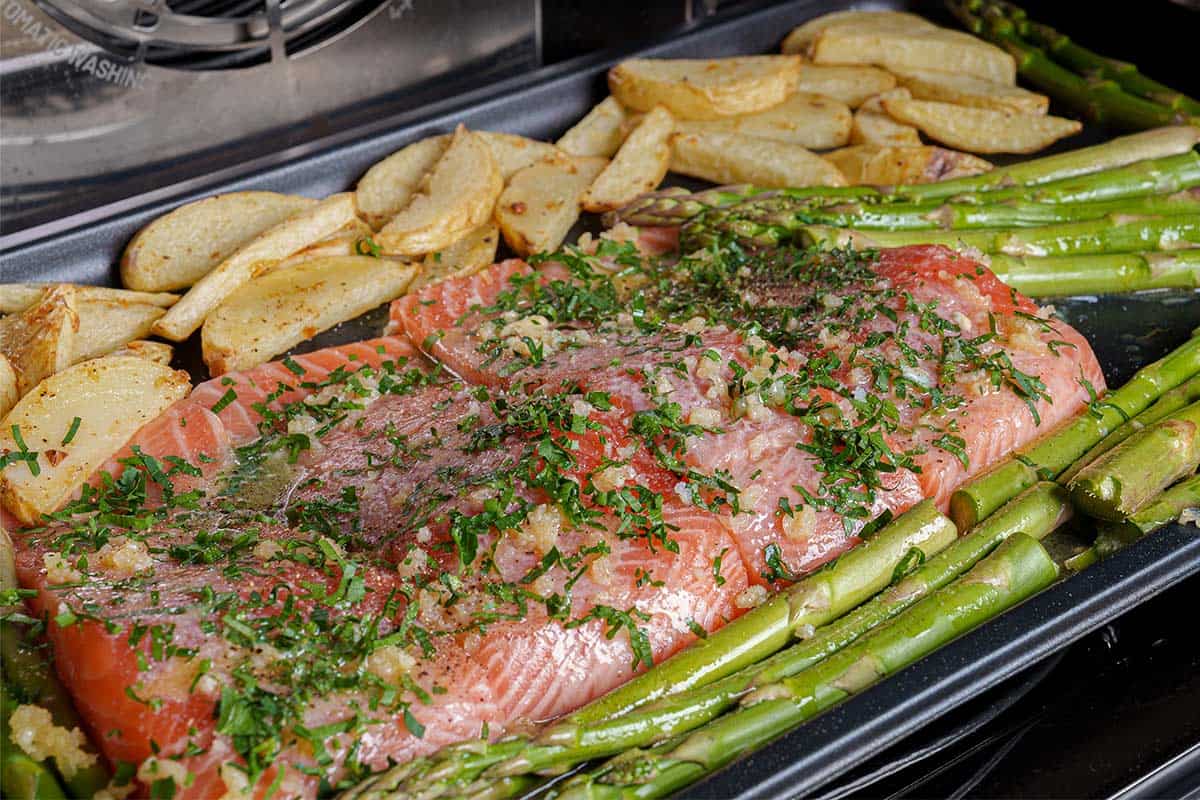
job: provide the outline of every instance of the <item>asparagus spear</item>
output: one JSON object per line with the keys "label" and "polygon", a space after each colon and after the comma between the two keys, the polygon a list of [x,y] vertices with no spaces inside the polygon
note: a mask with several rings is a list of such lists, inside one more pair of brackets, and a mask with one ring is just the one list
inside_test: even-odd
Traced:
{"label": "asparagus spear", "polygon": [[[952,231],[885,231],[836,228],[820,225],[803,226],[798,232],[800,239],[807,244],[819,244],[842,247],[897,247],[918,244],[940,244],[956,249],[972,248],[982,252],[1018,256],[1073,256],[1105,253],[1179,249],[1190,244],[1200,245],[1200,215],[1171,217],[1109,215],[1103,218],[1062,224],[1004,230],[991,229]],[[742,240],[750,230],[743,227],[738,235]],[[765,244],[757,239],[749,239],[755,244]],[[773,240],[777,234],[773,230],[770,235]]]}
{"label": "asparagus spear", "polygon": [[66,800],[67,796],[54,773],[47,764],[37,762],[11,742],[9,726],[9,718],[18,704],[9,694],[7,685],[0,683],[0,781],[5,797],[11,800]]}
{"label": "asparagus spear", "polygon": [[1192,475],[1173,486],[1125,520],[1102,525],[1092,548],[1099,557],[1104,558],[1150,533],[1179,519],[1185,510],[1200,509],[1200,475]]}
{"label": "asparagus spear", "polygon": [[994,254],[989,255],[990,266],[1000,279],[1030,297],[1117,293],[1172,288],[1200,288],[1200,247],[1166,253],[1120,253],[1079,256],[1029,257]]}
{"label": "asparagus spear", "polygon": [[967,571],[1009,536],[1020,531],[1039,539],[1066,522],[1072,513],[1063,487],[1045,482],[1014,499],[966,535],[878,595],[841,618],[817,630],[813,636],[735,674],[707,686],[680,693],[637,708],[626,714],[590,725],[556,725],[515,756],[489,769],[484,779],[562,769],[586,760],[614,754],[688,732],[716,717],[735,704],[747,691],[795,675],[846,647]]}
{"label": "asparagus spear", "polygon": [[1200,463],[1200,402],[1192,404],[1137,432],[1081,469],[1068,484],[1072,501],[1078,509],[1089,515],[1103,520],[1118,521],[1125,519],[1173,483],[1196,470]]}
{"label": "asparagus spear", "polygon": [[1144,411],[1108,435],[1059,477],[1059,481],[1065,485],[1070,482],[1079,471],[1102,455],[1137,432],[1200,400],[1200,376],[1196,376],[1164,394]]}
{"label": "asparagus spear", "polygon": [[849,697],[860,692],[1053,583],[1058,574],[1058,566],[1035,539],[1018,532],[963,577],[913,606],[908,611],[812,668],[760,688],[743,698],[741,708],[704,726],[667,753],[648,753],[626,761],[617,769],[607,769],[572,782],[560,793],[559,798],[650,798],[666,796]]}
{"label": "asparagus spear", "polygon": [[968,529],[1000,507],[1004,502],[1038,481],[1055,479],[1099,441],[1145,409],[1163,394],[1200,372],[1200,336],[1196,336],[1163,358],[1140,369],[1125,385],[1105,395],[1102,401],[1093,403],[1089,410],[1017,454],[1014,458],[995,467],[954,492],[950,502],[950,516],[962,530]]}
{"label": "asparagus spear", "polygon": [[1124,90],[1134,95],[1192,115],[1200,114],[1200,102],[1141,74],[1134,64],[1102,56],[1074,42],[1066,35],[1047,25],[1029,20],[1023,9],[1007,2],[992,2],[991,6],[1014,22],[1020,35],[1035,45],[1042,48],[1057,61],[1085,78],[1095,76],[1113,80]]}
{"label": "asparagus spear", "polygon": [[[926,500],[883,527],[862,544],[716,632],[556,723],[545,735],[553,737],[555,730],[590,726],[656,700],[717,681],[782,649],[795,638],[810,636],[814,629],[848,612],[887,586],[898,566],[910,558],[914,548],[930,556],[952,543],[958,533],[951,522]],[[530,745],[528,737],[513,737],[494,743],[474,741],[448,747],[432,757],[409,762],[372,779],[373,784],[392,786],[395,795],[404,795],[410,785],[420,784],[431,798],[475,779],[486,768],[516,755]],[[347,793],[346,798],[373,798],[365,784]]]}

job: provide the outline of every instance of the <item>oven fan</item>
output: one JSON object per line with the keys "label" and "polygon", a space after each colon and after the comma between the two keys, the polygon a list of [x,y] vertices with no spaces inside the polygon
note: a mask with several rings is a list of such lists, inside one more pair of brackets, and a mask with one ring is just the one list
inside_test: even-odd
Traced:
{"label": "oven fan", "polygon": [[389,0],[37,0],[40,7],[63,26],[128,63],[141,63],[185,70],[217,70],[249,67],[286,58],[320,47],[360,25],[384,7]]}

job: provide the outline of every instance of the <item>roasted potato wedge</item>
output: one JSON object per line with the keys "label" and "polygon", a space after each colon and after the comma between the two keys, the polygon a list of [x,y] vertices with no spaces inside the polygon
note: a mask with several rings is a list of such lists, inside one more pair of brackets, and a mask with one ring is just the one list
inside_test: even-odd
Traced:
{"label": "roasted potato wedge", "polygon": [[450,135],[439,135],[414,142],[372,166],[358,182],[355,192],[359,212],[373,230],[381,228],[393,217],[406,207],[419,188],[422,182],[445,152],[450,142]]}
{"label": "roasted potato wedge", "polygon": [[413,198],[410,204],[389,221],[374,239],[385,253],[413,256],[436,251],[448,246],[489,219],[503,186],[501,173],[491,150],[485,139],[459,126],[449,147],[430,173],[427,188]]}
{"label": "roasted potato wedge", "polygon": [[137,340],[129,342],[111,353],[107,357],[132,356],[146,359],[164,365],[169,365],[174,356],[174,349],[171,345],[161,342],[149,340]]}
{"label": "roasted potato wedge", "polygon": [[914,127],[894,120],[883,110],[882,99],[892,97],[906,99],[911,97],[907,89],[897,88],[867,100],[855,113],[850,139],[851,144],[861,144],[897,147],[914,147],[922,144],[918,130]]}
{"label": "roasted potato wedge", "polygon": [[472,274],[494,263],[500,235],[497,223],[489,221],[441,251],[428,254],[422,260],[420,267],[408,291],[415,291],[425,286],[441,282],[449,278]]}
{"label": "roasted potato wedge", "polygon": [[722,133],[748,135],[788,142],[812,149],[827,149],[844,145],[848,142],[852,124],[852,115],[848,106],[838,101],[818,95],[797,92],[769,110],[757,113],[708,121],[682,121],[677,124],[678,132],[712,131]]}
{"label": "roasted potato wedge", "polygon": [[317,201],[306,197],[258,191],[247,191],[214,196],[184,205],[157,219],[138,233],[127,246],[120,263],[121,282],[130,289],[150,292],[162,292],[190,287],[251,240],[288,218],[315,205]]}
{"label": "roasted potato wedge", "polygon": [[843,176],[832,164],[799,145],[754,137],[712,132],[677,133],[673,138],[672,171],[721,184],[748,183],[766,187],[810,186],[815,185],[837,186],[846,185]]}
{"label": "roasted potato wedge", "polygon": [[6,358],[15,375],[18,394],[23,396],[46,378],[66,368],[71,364],[79,325],[75,290],[66,284],[46,290],[39,302],[19,313],[0,318],[0,351]]}
{"label": "roasted potato wedge", "polygon": [[179,298],[178,294],[132,291],[101,286],[80,284],[28,283],[15,283],[13,284],[0,284],[0,314],[18,313],[37,303],[48,289],[58,286],[68,286],[73,289],[75,298],[149,304],[165,308],[174,304]]}
{"label": "roasted potato wedge", "polygon": [[583,196],[582,204],[584,209],[594,212],[610,211],[625,205],[640,194],[655,189],[665,176],[670,164],[671,154],[670,142],[676,121],[667,110],[660,106],[648,113],[627,137],[615,156],[599,174]]}
{"label": "roasted potato wedge", "polygon": [[0,421],[17,402],[20,396],[18,389],[17,376],[5,354],[0,353]]}
{"label": "roasted potato wedge", "polygon": [[913,125],[930,138],[949,146],[978,153],[1033,153],[1060,139],[1078,133],[1082,127],[1081,122],[1060,117],[1019,114],[982,108],[975,108],[932,101],[893,99],[882,100],[888,115],[901,122]]}
{"label": "roasted potato wedge", "polygon": [[[46,379],[12,408],[0,433],[0,452],[28,452],[30,461],[16,461],[0,472],[0,498],[7,509],[25,523],[38,523],[43,515],[57,510],[108,458],[121,449],[138,429],[188,393],[191,387],[187,374],[143,358],[113,357],[84,361]],[[18,431],[23,447],[13,435],[13,427]]]}
{"label": "roasted potato wedge", "polygon": [[579,216],[583,195],[608,162],[599,157],[579,157],[567,161],[549,161],[534,165],[515,174],[497,202],[496,218],[507,245],[522,256],[538,252],[552,251],[558,248]]}
{"label": "roasted potato wedge", "polygon": [[364,313],[403,294],[416,273],[416,266],[398,260],[360,256],[312,259],[260,276],[242,285],[205,319],[201,340],[204,361],[214,375],[258,365],[328,328]]}
{"label": "roasted potato wedge", "polygon": [[903,31],[887,29],[862,31],[842,26],[833,26],[820,33],[811,45],[811,59],[818,64],[873,64],[895,72],[916,69],[936,69],[968,75],[1011,86],[1015,84],[1016,67],[1014,58],[1003,50],[965,32],[936,28],[929,30]]}
{"label": "roasted potato wedge", "polygon": [[897,32],[916,31],[925,31],[938,28],[937,26],[917,14],[905,12],[870,10],[847,10],[829,13],[813,19],[793,29],[784,40],[781,47],[782,52],[786,54],[807,54],[820,34],[832,28],[843,28],[860,31],[880,30]]}
{"label": "roasted potato wedge", "polygon": [[818,65],[805,62],[802,67],[796,85],[797,92],[821,95],[834,99],[854,109],[872,97],[892,89],[896,86],[896,78],[890,73],[877,67],[856,65]]}
{"label": "roasted potato wedge", "polygon": [[257,237],[244,245],[206,275],[157,321],[153,329],[155,334],[174,341],[183,341],[202,324],[206,316],[234,291],[260,271],[352,223],[357,217],[354,193],[344,193],[331,196],[305,209],[263,232]]}
{"label": "roasted potato wedge", "polygon": [[749,56],[711,60],[673,59],[630,59],[619,64],[608,73],[609,90],[624,107],[647,113],[660,104],[679,119],[703,120],[762,111],[780,103],[793,91],[802,62],[797,56]]}
{"label": "roasted potato wedge", "polygon": [[908,89],[912,96],[918,99],[944,102],[973,107],[987,108],[1015,113],[1045,115],[1048,109],[1049,97],[1020,88],[962,74],[933,70],[910,69],[896,73],[900,85]]}
{"label": "roasted potato wedge", "polygon": [[322,240],[300,250],[283,260],[267,266],[257,272],[257,276],[274,270],[292,266],[297,263],[314,258],[360,255],[379,255],[374,250],[378,249],[373,240],[374,231],[364,222],[358,219]]}
{"label": "roasted potato wedge", "polygon": [[544,160],[564,157],[565,153],[554,145],[514,134],[484,131],[480,131],[475,134],[482,138],[490,148],[503,181],[507,182],[515,172]]}
{"label": "roasted potato wedge", "polygon": [[72,363],[108,354],[137,339],[143,338],[150,333],[155,322],[165,313],[165,309],[147,304],[83,298],[76,301],[79,325],[74,341]]}
{"label": "roasted potato wedge", "polygon": [[624,137],[622,126],[627,116],[625,111],[616,99],[610,96],[590,110],[588,114],[560,138],[556,144],[559,149],[573,156],[610,158],[619,149]]}
{"label": "roasted potato wedge", "polygon": [[932,182],[982,173],[992,169],[991,163],[972,155],[932,146],[896,147],[869,145],[857,145],[826,153],[823,157],[836,166],[850,183],[885,186]]}

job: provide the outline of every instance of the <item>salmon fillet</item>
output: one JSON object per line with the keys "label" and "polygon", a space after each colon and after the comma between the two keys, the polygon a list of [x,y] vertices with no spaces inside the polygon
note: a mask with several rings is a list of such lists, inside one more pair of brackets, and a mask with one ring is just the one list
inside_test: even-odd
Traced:
{"label": "salmon fillet", "polygon": [[329,349],[208,382],[137,434],[125,455],[186,463],[204,453],[204,468],[164,477],[140,464],[152,503],[133,498],[125,482],[97,479],[95,503],[126,514],[97,536],[87,514],[18,536],[20,581],[38,591],[33,610],[46,616],[57,664],[96,740],[109,758],[174,774],[179,798],[209,798],[246,783],[281,796],[308,797],[454,741],[517,730],[569,712],[751,608],[768,594],[847,550],[870,521],[933,496],[943,503],[958,484],[1082,409],[1104,381],[1086,340],[970,260],[940,248],[904,248],[871,255],[791,253],[646,259],[629,246],[610,241],[539,264],[508,260],[474,276],[430,286],[393,304],[388,336],[361,345]]}

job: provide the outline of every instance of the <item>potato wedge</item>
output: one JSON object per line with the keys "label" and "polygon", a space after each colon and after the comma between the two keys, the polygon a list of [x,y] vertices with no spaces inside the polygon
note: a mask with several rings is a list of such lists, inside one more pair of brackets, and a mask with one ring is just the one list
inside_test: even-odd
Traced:
{"label": "potato wedge", "polygon": [[359,212],[374,231],[382,228],[389,220],[406,207],[419,188],[421,183],[445,152],[450,142],[450,135],[439,135],[420,140],[407,146],[372,166],[358,182],[355,191]]}
{"label": "potato wedge", "polygon": [[213,376],[258,365],[328,328],[364,313],[403,294],[416,273],[416,266],[392,259],[360,256],[311,259],[258,277],[241,286],[207,317],[201,332],[203,358]]}
{"label": "potato wedge", "polygon": [[137,339],[143,338],[149,334],[155,322],[165,313],[165,309],[147,304],[83,298],[75,303],[80,325],[74,339],[72,363],[108,354]]}
{"label": "potato wedge", "polygon": [[673,138],[672,171],[721,184],[750,183],[763,187],[836,186],[846,185],[843,176],[832,164],[799,145],[754,137],[713,132],[677,133]]}
{"label": "potato wedge", "polygon": [[39,302],[19,313],[0,318],[0,352],[5,356],[16,376],[18,394],[23,396],[47,377],[67,368],[71,364],[79,323],[75,291],[71,286],[61,285],[46,290]]}
{"label": "potato wedge", "polygon": [[894,120],[884,111],[882,104],[884,98],[896,98],[907,99],[911,97],[907,89],[897,88],[868,99],[855,113],[850,139],[851,144],[862,144],[898,147],[914,147],[922,144],[918,130],[914,127]]}
{"label": "potato wedge", "polygon": [[[84,361],[48,378],[21,399],[9,413],[0,434],[0,452],[29,452],[29,461],[17,460],[0,472],[0,502],[22,522],[33,524],[68,500],[102,463],[123,447],[138,429],[188,393],[191,387],[187,374],[140,357],[112,357]],[[12,434],[13,427],[19,432],[23,448]]]}
{"label": "potato wedge", "polygon": [[877,67],[856,65],[818,65],[806,62],[802,67],[796,85],[797,92],[805,92],[829,97],[856,109],[869,98],[892,89],[896,86],[896,78],[890,73]]}
{"label": "potato wedge", "polygon": [[503,180],[507,182],[514,173],[544,159],[563,158],[566,154],[553,144],[548,143],[513,134],[485,131],[479,131],[475,133],[488,144]]}
{"label": "potato wedge", "polygon": [[1011,86],[1015,85],[1016,67],[1014,58],[1006,51],[964,32],[937,28],[929,30],[903,31],[887,29],[860,31],[834,25],[818,35],[811,46],[811,59],[818,64],[872,64],[894,71],[918,69],[937,69],[976,77]]}
{"label": "potato wedge", "polygon": [[972,155],[932,146],[898,147],[871,145],[857,145],[826,153],[823,157],[836,166],[850,183],[885,186],[932,182],[982,173],[992,169],[991,163]]}
{"label": "potato wedge", "polygon": [[412,283],[408,288],[409,292],[455,277],[472,274],[494,263],[500,235],[497,223],[489,221],[443,250],[425,256]]}
{"label": "potato wedge", "polygon": [[625,205],[639,195],[657,187],[668,171],[671,155],[670,139],[674,131],[675,120],[667,110],[660,106],[648,113],[624,141],[613,160],[600,172],[583,196],[582,205],[584,209],[594,212],[610,211]]}
{"label": "potato wedge", "polygon": [[129,342],[111,353],[107,357],[133,356],[146,359],[164,365],[169,365],[174,355],[174,349],[171,345],[161,342],[149,340],[137,340]]}
{"label": "potato wedge", "polygon": [[826,149],[845,145],[849,139],[852,122],[852,115],[848,106],[838,101],[818,95],[797,92],[767,111],[708,121],[680,121],[676,129],[680,132],[712,131],[722,133],[748,135],[788,142],[812,149]]}
{"label": "potato wedge", "polygon": [[310,198],[271,192],[251,191],[218,195],[184,205],[157,219],[138,233],[127,246],[120,263],[121,282],[128,288],[148,292],[161,292],[185,288],[194,284],[234,252],[265,231],[318,202]]}
{"label": "potato wedge", "polygon": [[1081,122],[1060,117],[1019,114],[989,109],[968,107],[932,101],[893,99],[883,99],[883,105],[888,114],[899,121],[916,126],[927,136],[949,146],[978,153],[1033,153],[1060,139],[1078,133],[1082,127]]}
{"label": "potato wedge", "polygon": [[797,56],[749,56],[711,60],[673,59],[630,59],[619,64],[608,73],[608,84],[613,95],[627,109],[648,112],[660,104],[680,119],[702,120],[763,111],[781,102],[793,91],[802,62]]}
{"label": "potato wedge", "polygon": [[314,258],[359,255],[377,255],[378,248],[373,239],[374,231],[363,221],[357,219],[349,225],[344,227],[333,234],[298,251],[284,260],[270,264],[257,271],[255,276],[279,269],[289,267],[297,263]]}
{"label": "potato wedge", "polygon": [[386,254],[419,255],[444,248],[485,222],[491,215],[503,185],[500,169],[486,140],[459,125],[449,147],[430,173],[428,187],[414,197],[410,204],[389,221],[374,239]]}
{"label": "potato wedge", "polygon": [[829,13],[813,19],[793,29],[784,40],[781,47],[782,52],[786,54],[806,54],[818,36],[825,31],[832,28],[842,28],[860,31],[878,30],[897,31],[921,31],[935,29],[937,26],[917,14],[905,12],[870,10],[847,10]]}
{"label": "potato wedge", "polygon": [[7,357],[0,352],[0,421],[16,403],[20,397],[17,381],[17,376]]}
{"label": "potato wedge", "polygon": [[192,287],[154,326],[153,333],[174,341],[183,341],[202,324],[206,316],[234,291],[261,270],[330,235],[354,221],[357,217],[354,193],[343,193],[333,195],[284,220],[241,247]]}
{"label": "potato wedge", "polygon": [[37,303],[48,289],[59,285],[72,287],[75,298],[142,303],[168,308],[180,299],[178,294],[134,291],[82,284],[29,283],[15,283],[13,284],[0,284],[0,314],[18,313]]}
{"label": "potato wedge", "polygon": [[560,246],[580,214],[582,196],[608,163],[606,159],[595,157],[578,157],[566,162],[541,162],[515,174],[498,201],[495,216],[508,247],[523,256],[555,250]]}
{"label": "potato wedge", "polygon": [[1048,110],[1049,100],[1047,96],[1016,87],[978,78],[969,75],[933,70],[909,69],[896,72],[900,85],[908,89],[912,96],[918,99],[945,102],[959,105],[992,109],[1016,113],[1044,115]]}
{"label": "potato wedge", "polygon": [[556,142],[556,147],[572,156],[611,158],[619,148],[624,137],[622,125],[626,118],[626,112],[614,97],[610,96],[594,107]]}

